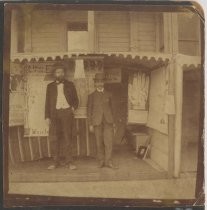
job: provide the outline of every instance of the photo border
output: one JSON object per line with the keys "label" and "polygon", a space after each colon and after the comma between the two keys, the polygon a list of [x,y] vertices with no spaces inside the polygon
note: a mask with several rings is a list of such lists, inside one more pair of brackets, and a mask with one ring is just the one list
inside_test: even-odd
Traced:
{"label": "photo border", "polygon": [[162,203],[153,202],[153,199],[128,199],[96,198],[85,198],[69,197],[49,196],[27,195],[23,195],[9,194],[8,191],[9,187],[8,182],[8,135],[9,129],[8,125],[9,121],[9,87],[10,65],[10,36],[7,34],[10,34],[11,13],[11,9],[19,3],[31,4],[32,3],[46,4],[50,6],[54,5],[58,7],[61,4],[65,4],[72,9],[81,9],[92,10],[96,9],[107,10],[120,10],[145,11],[143,10],[152,11],[160,11],[165,9],[165,12],[169,12],[191,10],[195,10],[199,11],[200,16],[203,17],[203,12],[201,6],[194,2],[174,1],[147,1],[149,2],[141,1],[103,1],[98,3],[94,1],[75,1],[46,1],[40,1],[17,1],[6,1],[0,2],[0,17],[1,25],[4,25],[3,29],[0,34],[1,42],[3,49],[2,53],[3,57],[2,64],[3,68],[3,95],[2,99],[3,129],[2,133],[3,138],[2,145],[3,157],[2,155],[3,163],[2,167],[3,175],[3,197],[4,207],[25,206],[23,207],[34,206],[70,205],[72,206],[76,205],[81,206],[99,206],[97,207],[106,206],[146,206],[155,207],[180,206],[184,205],[187,206],[200,205],[202,206],[204,202],[204,194],[203,190],[204,178],[204,139],[203,135],[204,123],[204,65],[203,67],[204,60],[204,25],[201,32],[202,36],[202,55],[201,53],[202,61],[202,97],[200,123],[199,148],[198,163],[198,168],[196,180],[196,199],[188,200],[179,200],[180,204],[173,204],[174,199],[161,199]]}

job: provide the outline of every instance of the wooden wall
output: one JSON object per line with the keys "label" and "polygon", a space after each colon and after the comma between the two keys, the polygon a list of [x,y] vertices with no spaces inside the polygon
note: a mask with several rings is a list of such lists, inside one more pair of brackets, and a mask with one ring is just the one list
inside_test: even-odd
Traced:
{"label": "wooden wall", "polygon": [[199,139],[200,113],[200,96],[201,98],[200,91],[201,86],[200,83],[201,81],[200,76],[200,72],[195,70],[191,70],[193,71],[188,71],[184,72],[183,91],[183,103],[182,124],[182,144],[186,146],[190,143],[197,143]]}
{"label": "wooden wall", "polygon": [[151,160],[152,160],[165,170],[167,171],[168,169],[168,135],[162,133],[154,129],[149,128],[149,130],[148,131],[151,137],[151,150],[150,156]]}
{"label": "wooden wall", "polygon": [[127,12],[98,12],[96,15],[96,25],[97,43],[97,47],[101,52],[110,51],[125,51],[125,52],[129,51],[130,35],[129,36],[130,28],[129,29],[130,24],[129,13]]}
{"label": "wooden wall", "polygon": [[135,49],[141,51],[149,51],[151,52],[156,51],[156,23],[157,19],[156,18],[156,14],[152,13],[133,13],[135,24],[133,25],[134,29],[133,30],[135,34],[134,41]]}
{"label": "wooden wall", "polygon": [[[116,11],[101,11],[94,13],[95,17],[94,18],[95,22],[94,24],[95,34],[94,38],[95,46],[95,50],[99,52],[122,51],[132,51],[161,52],[168,46],[164,46],[164,42],[163,13],[151,13]],[[31,23],[25,24],[31,27],[31,32],[32,52],[52,52],[67,51],[67,22],[88,22],[88,11],[83,11],[39,10],[34,10],[31,14]],[[177,16],[178,26],[177,31],[178,29],[178,39],[176,40],[180,53],[191,55],[200,55],[200,27],[199,18],[195,15],[193,16],[182,13]],[[18,25],[18,35],[24,39],[24,32],[21,36],[22,31],[27,31],[23,28],[24,22],[22,19]],[[23,19],[27,20],[28,18],[24,15]],[[188,27],[190,23],[193,27]],[[18,49],[19,53],[22,49]],[[16,26],[11,30],[14,30],[17,25]]]}
{"label": "wooden wall", "polygon": [[168,116],[165,111],[166,101],[166,92],[168,89],[168,83],[169,85],[168,78],[168,72],[166,67],[162,67],[160,68],[155,70],[151,72],[150,76],[151,82],[150,81],[149,98],[149,112],[147,125],[149,128],[149,133],[151,137],[151,150],[150,156],[152,160],[160,166],[167,171],[168,169],[168,156],[169,158],[168,147],[169,140],[168,133],[169,135],[168,128],[169,124],[168,120]]}
{"label": "wooden wall", "polygon": [[57,18],[58,14],[56,11],[51,11],[41,10],[39,11],[34,11],[32,17],[32,50],[35,52],[42,52],[61,51],[62,44],[61,46],[62,31],[63,33],[62,24],[60,22],[59,18]]}
{"label": "wooden wall", "polygon": [[[12,164],[19,163],[17,162],[24,161],[29,161],[38,160],[44,158],[52,157],[54,156],[55,148],[55,142],[46,137],[24,137],[24,130],[23,126],[17,126],[13,127],[10,127],[9,134],[9,152],[8,157]],[[79,128],[76,129],[76,133],[73,138],[71,142],[72,144],[72,156],[75,158],[79,157],[84,156],[96,157],[96,146],[94,134],[89,133],[89,141],[88,150],[87,152],[86,139],[86,127],[84,119],[79,119]]]}
{"label": "wooden wall", "polygon": [[179,53],[185,54],[188,55],[199,55],[201,54],[200,30],[201,30],[200,25],[200,17],[195,13],[196,14],[190,13],[179,13],[178,16],[178,39]]}
{"label": "wooden wall", "polygon": [[[134,25],[131,25],[132,18],[130,12],[106,11],[95,12],[95,49],[99,52],[104,52],[117,51],[124,52],[131,51],[132,46],[135,51],[148,51],[152,52],[158,50],[159,52],[159,47],[157,47],[160,37],[159,28],[160,21],[155,13],[134,13],[133,15]],[[33,10],[31,19],[32,33],[31,31],[32,52],[54,52],[67,51],[67,22],[87,22],[88,18],[87,11],[69,11],[47,10]]]}
{"label": "wooden wall", "polygon": [[159,29],[160,19],[157,19],[158,15],[154,13],[139,13],[135,12],[131,13],[127,12],[98,12],[96,16],[96,24],[97,44],[97,48],[101,51],[131,51],[133,48],[133,51],[148,51],[152,52],[160,49],[157,46],[157,41],[159,41],[157,36],[159,33]]}
{"label": "wooden wall", "polygon": [[82,22],[87,21],[87,11],[66,11],[46,10],[34,10],[32,14],[32,51],[35,52],[52,52],[67,51],[67,23],[70,22]]}

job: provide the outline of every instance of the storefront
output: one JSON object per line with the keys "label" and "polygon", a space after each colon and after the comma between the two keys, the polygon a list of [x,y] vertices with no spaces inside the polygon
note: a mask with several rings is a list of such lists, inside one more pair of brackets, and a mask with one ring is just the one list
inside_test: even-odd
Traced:
{"label": "storefront", "polygon": [[[73,154],[76,157],[96,157],[96,145],[94,137],[88,130],[87,117],[86,111],[87,107],[87,97],[94,89],[93,78],[96,72],[103,71],[107,77],[106,88],[112,92],[114,101],[113,105],[115,112],[114,146],[115,150],[114,153],[119,154],[118,149],[121,144],[122,150],[132,144],[134,150],[138,151],[138,146],[145,146],[146,149],[143,161],[148,162],[152,166],[168,173],[171,171],[176,178],[180,175],[181,154],[182,116],[182,97],[183,71],[190,68],[200,72],[200,58],[193,56],[186,56],[178,54],[174,57],[168,54],[150,53],[112,53],[98,54],[79,53],[75,54],[66,53],[18,54],[13,54],[11,60],[10,110],[10,130],[9,151],[11,164],[17,164],[22,161],[24,162],[38,160],[51,157],[53,153],[53,144],[48,137],[48,128],[45,123],[44,118],[44,106],[46,86],[53,79],[51,73],[51,66],[56,62],[60,62],[64,64],[68,70],[67,73],[67,78],[75,83],[79,98],[80,104],[78,109],[75,114],[76,121],[76,125],[74,129]],[[135,153],[131,149],[132,157],[135,157]]]}

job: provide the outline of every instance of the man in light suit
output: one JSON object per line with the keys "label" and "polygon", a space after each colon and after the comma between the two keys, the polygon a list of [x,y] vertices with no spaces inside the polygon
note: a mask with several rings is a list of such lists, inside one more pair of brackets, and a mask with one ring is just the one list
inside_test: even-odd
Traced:
{"label": "man in light suit", "polygon": [[62,155],[65,157],[65,161],[63,164],[67,166],[72,170],[76,169],[76,166],[72,164],[72,133],[74,120],[74,116],[73,112],[78,106],[78,100],[77,93],[75,87],[73,83],[65,79],[65,71],[64,66],[60,65],[54,65],[54,71],[55,81],[47,85],[45,108],[45,118],[49,126],[49,138],[53,138],[55,145],[55,149],[54,164],[50,165],[47,169],[54,169],[60,165],[60,148],[63,147],[63,151]]}
{"label": "man in light suit", "polygon": [[112,157],[113,135],[113,125],[112,100],[112,96],[109,92],[104,89],[104,82],[105,78],[103,73],[97,73],[95,76],[94,82],[96,90],[91,94],[88,97],[88,116],[89,128],[90,132],[94,132],[96,139],[97,150],[97,154],[99,162],[99,167],[101,168],[104,166],[115,169],[118,167],[114,165],[112,161]]}

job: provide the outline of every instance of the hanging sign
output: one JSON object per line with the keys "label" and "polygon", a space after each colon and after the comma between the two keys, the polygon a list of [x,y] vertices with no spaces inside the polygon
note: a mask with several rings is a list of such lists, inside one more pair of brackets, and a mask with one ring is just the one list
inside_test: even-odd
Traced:
{"label": "hanging sign", "polygon": [[52,74],[52,66],[55,62],[42,62],[38,63],[34,62],[36,63],[28,63],[24,65],[24,68],[27,73],[26,99],[25,123],[24,126],[24,135],[27,136],[47,136],[49,128],[48,127],[45,120],[45,105],[46,89],[48,84],[53,81]]}
{"label": "hanging sign", "polygon": [[21,64],[19,63],[10,62],[10,79],[9,90],[10,88],[9,97],[9,126],[17,126],[24,125],[24,120],[25,102],[25,90],[24,92],[25,84],[24,77]]}
{"label": "hanging sign", "polygon": [[105,70],[104,68],[104,74],[105,72],[106,81],[104,82],[109,83],[121,83],[121,68],[106,68]]}
{"label": "hanging sign", "polygon": [[24,92],[20,92],[14,91],[15,92],[11,92],[9,96],[9,126],[17,126],[24,125],[24,116],[25,106],[24,108],[25,102],[25,96]]}

